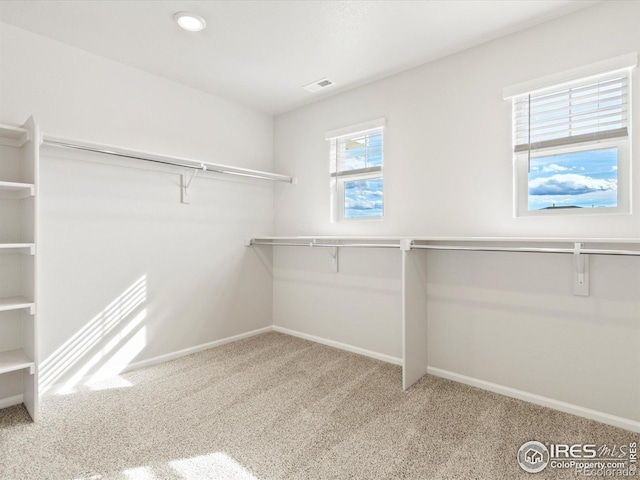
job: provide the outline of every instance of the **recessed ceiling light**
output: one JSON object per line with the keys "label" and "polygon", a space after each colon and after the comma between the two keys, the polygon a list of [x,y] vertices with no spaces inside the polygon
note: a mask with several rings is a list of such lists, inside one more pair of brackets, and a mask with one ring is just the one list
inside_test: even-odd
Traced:
{"label": "recessed ceiling light", "polygon": [[191,32],[195,32],[203,30],[206,26],[206,21],[200,16],[192,13],[186,12],[178,12],[173,17],[177,24],[183,29]]}

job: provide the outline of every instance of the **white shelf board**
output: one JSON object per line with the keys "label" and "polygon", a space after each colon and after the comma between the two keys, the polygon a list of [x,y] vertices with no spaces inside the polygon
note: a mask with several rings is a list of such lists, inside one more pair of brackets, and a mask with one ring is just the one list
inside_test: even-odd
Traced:
{"label": "white shelf board", "polygon": [[19,199],[34,196],[35,189],[33,184],[29,184],[13,182],[8,182],[0,181],[0,197],[5,198],[15,198]]}
{"label": "white shelf board", "polygon": [[0,252],[4,250],[28,250],[28,254],[34,255],[35,251],[35,243],[0,243]]}
{"label": "white shelf board", "polygon": [[268,241],[309,241],[313,240],[324,241],[356,241],[360,242],[381,241],[391,241],[412,240],[415,242],[484,242],[489,243],[493,242],[500,243],[512,242],[517,243],[521,242],[542,243],[594,243],[617,244],[640,244],[640,238],[635,237],[623,238],[613,238],[599,237],[595,238],[583,237],[572,238],[564,237],[444,237],[396,236],[329,236],[325,235],[311,236],[307,235],[305,236],[264,236],[254,237],[253,240]]}
{"label": "white shelf board", "polygon": [[20,127],[13,126],[7,125],[0,125],[0,145],[10,146],[15,147],[20,147],[24,145],[29,138],[29,134],[27,129]]}
{"label": "white shelf board", "polygon": [[42,147],[52,148],[54,150],[61,148],[108,155],[112,157],[120,157],[127,160],[138,160],[165,163],[172,168],[178,166],[182,168],[186,166],[190,168],[203,169],[210,173],[229,174],[282,182],[293,184],[297,183],[297,179],[289,176],[266,171],[256,170],[205,161],[196,160],[184,157],[173,156],[131,149],[123,147],[49,135],[43,135]]}
{"label": "white shelf board", "polygon": [[32,309],[35,307],[35,303],[30,301],[20,295],[15,297],[8,297],[0,298],[0,311],[18,310],[19,309],[28,308]]}
{"label": "white shelf board", "polygon": [[33,361],[26,353],[23,349],[16,349],[14,350],[0,352],[0,374],[6,373],[23,369],[28,368],[33,371],[35,365]]}

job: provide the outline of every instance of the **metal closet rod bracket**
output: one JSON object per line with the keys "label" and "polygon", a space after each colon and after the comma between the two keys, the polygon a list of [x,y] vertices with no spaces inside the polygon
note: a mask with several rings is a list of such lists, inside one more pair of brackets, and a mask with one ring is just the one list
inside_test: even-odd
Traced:
{"label": "metal closet rod bracket", "polygon": [[200,168],[192,168],[193,172],[189,179],[189,168],[185,169],[185,172],[181,176],[181,203],[185,204],[189,204],[191,203],[189,195],[189,188],[198,173],[202,171],[202,172],[207,171],[207,166],[201,163]]}
{"label": "metal closet rod bracket", "polygon": [[310,247],[324,247],[329,248],[328,252],[332,260],[332,268],[334,273],[339,273],[339,247],[344,245],[334,245],[318,244],[316,239],[314,239],[309,243]]}
{"label": "metal closet rod bracket", "polygon": [[584,247],[584,243],[574,243],[574,248],[575,268],[573,278],[573,294],[579,296],[589,296],[589,256],[583,252]]}

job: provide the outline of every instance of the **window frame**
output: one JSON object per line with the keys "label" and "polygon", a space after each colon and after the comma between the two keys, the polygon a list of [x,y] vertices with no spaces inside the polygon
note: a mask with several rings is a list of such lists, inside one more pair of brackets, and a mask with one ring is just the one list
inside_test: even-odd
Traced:
{"label": "window frame", "polygon": [[[515,85],[503,89],[503,98],[512,101],[512,112],[511,125],[512,129],[513,207],[513,217],[551,216],[558,215],[568,216],[593,215],[609,215],[630,214],[632,209],[631,203],[632,181],[632,141],[633,70],[637,64],[637,53],[632,53]],[[589,139],[579,143],[520,151],[516,152],[517,133],[515,109],[515,102],[524,96],[531,95],[540,95],[594,78],[613,75],[617,72],[624,72],[628,83],[627,92],[627,135],[611,138]],[[592,208],[529,210],[529,159],[531,158],[599,150],[614,147],[618,149],[617,192],[617,207]]]}
{"label": "window frame", "polygon": [[[385,152],[385,132],[386,122],[384,118],[374,120],[325,133],[325,139],[330,142],[329,156],[330,198],[330,219],[331,223],[344,222],[378,222],[384,220],[385,214],[384,174]],[[341,140],[373,134],[378,132],[382,134],[382,160],[381,165],[359,169],[338,171],[338,145]],[[374,216],[350,217],[345,216],[345,183],[349,182],[374,179],[380,178],[383,183],[382,214]]]}

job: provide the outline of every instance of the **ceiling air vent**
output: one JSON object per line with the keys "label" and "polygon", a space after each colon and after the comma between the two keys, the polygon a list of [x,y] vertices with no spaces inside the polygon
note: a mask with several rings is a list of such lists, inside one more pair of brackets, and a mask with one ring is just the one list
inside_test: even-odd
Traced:
{"label": "ceiling air vent", "polygon": [[334,85],[333,81],[327,78],[324,78],[313,82],[307,85],[303,86],[304,89],[310,92],[316,92]]}

